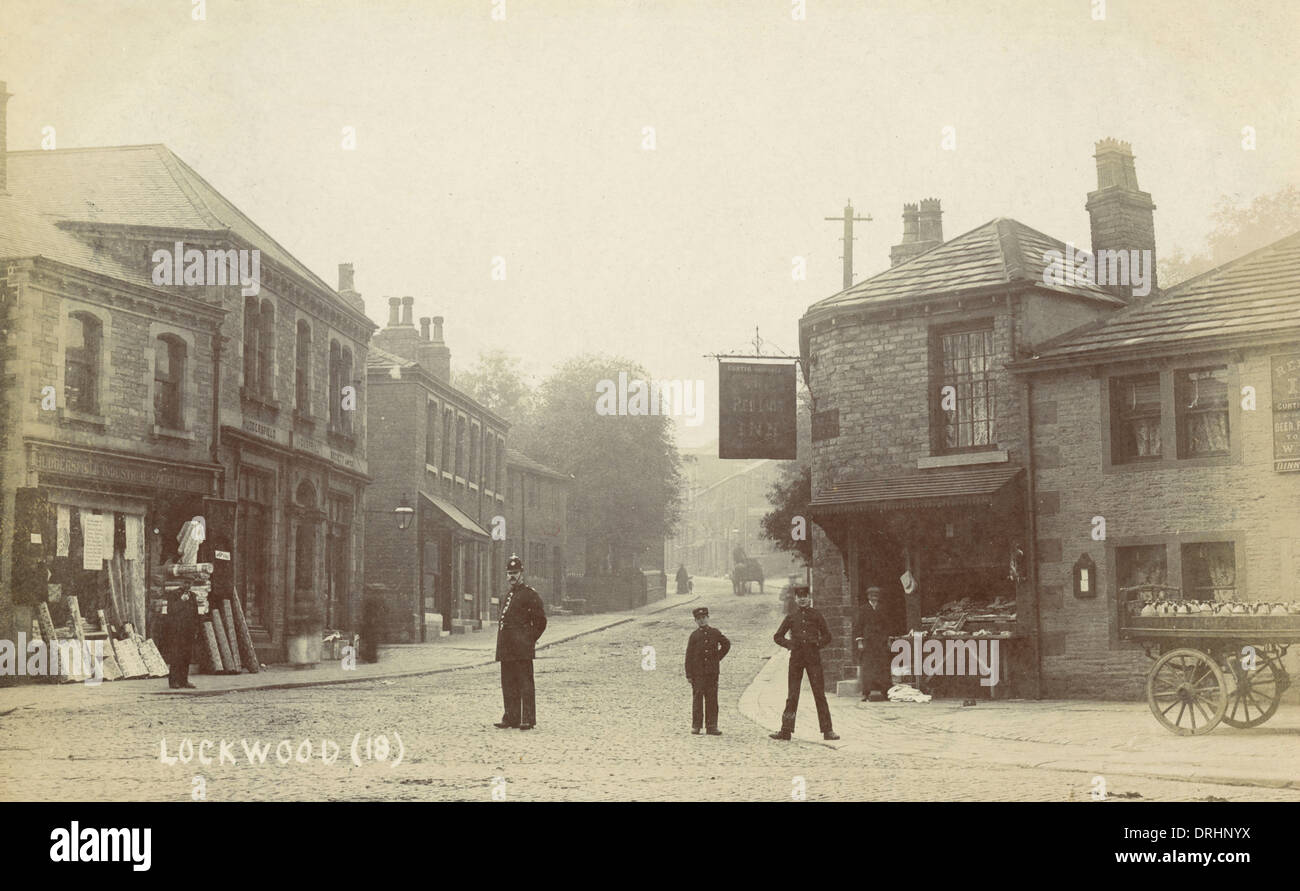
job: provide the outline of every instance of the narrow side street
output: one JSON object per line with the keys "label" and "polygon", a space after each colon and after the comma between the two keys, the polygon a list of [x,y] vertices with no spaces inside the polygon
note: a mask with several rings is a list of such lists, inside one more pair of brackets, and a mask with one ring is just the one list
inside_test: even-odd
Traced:
{"label": "narrow side street", "polygon": [[[494,729],[502,707],[496,665],[428,675],[336,685],[240,692],[222,696],[143,696],[127,704],[83,695],[84,704],[66,708],[18,709],[0,718],[0,797],[6,799],[187,800],[201,775],[208,800],[490,800],[504,788],[505,801],[632,800],[781,801],[802,787],[810,800],[1092,800],[1091,748],[1123,745],[1131,740],[1107,737],[1104,730],[1081,746],[1056,743],[1048,767],[1028,767],[1040,742],[987,739],[988,728],[963,728],[959,722],[996,717],[992,707],[953,715],[952,704],[860,710],[854,700],[830,697],[841,744],[771,741],[763,727],[741,713],[747,689],[776,650],[770,638],[779,620],[776,594],[736,597],[715,581],[698,580],[699,603],[710,607],[714,624],[734,641],[720,675],[721,737],[691,736],[689,687],[681,672],[686,640],[693,625],[688,606],[649,615],[539,651],[536,665],[539,728],[530,732]],[[1300,800],[1300,790],[1107,774],[1108,796],[1146,800]],[[1161,743],[1172,753],[1189,743],[1156,727],[1143,704],[1098,703],[1099,708],[1151,724],[1137,745]],[[1075,711],[1091,704],[1009,703],[995,707],[1009,715]],[[1249,741],[1228,734],[1190,743],[1215,745],[1215,764],[1230,761],[1226,749]],[[812,699],[805,689],[797,731],[802,738],[817,728]],[[243,742],[270,748],[264,763],[250,764]],[[1294,722],[1280,714],[1275,733],[1295,733]],[[162,763],[162,738],[168,758],[191,756],[190,763]],[[219,763],[222,740],[237,763]],[[328,757],[338,747],[334,763],[322,763],[322,740]],[[358,732],[357,753],[364,766],[354,765],[351,751]]]}

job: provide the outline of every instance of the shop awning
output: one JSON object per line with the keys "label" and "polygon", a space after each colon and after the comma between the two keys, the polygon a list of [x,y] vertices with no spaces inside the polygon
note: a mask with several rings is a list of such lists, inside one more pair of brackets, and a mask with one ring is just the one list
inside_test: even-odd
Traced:
{"label": "shop awning", "polygon": [[897,476],[845,482],[816,492],[809,509],[814,517],[869,511],[956,506],[987,506],[1022,473],[1021,467],[1003,467],[936,471],[907,476]]}
{"label": "shop awning", "polygon": [[451,502],[441,497],[421,493],[421,497],[434,508],[434,520],[452,529],[455,533],[487,541],[491,540],[490,534]]}

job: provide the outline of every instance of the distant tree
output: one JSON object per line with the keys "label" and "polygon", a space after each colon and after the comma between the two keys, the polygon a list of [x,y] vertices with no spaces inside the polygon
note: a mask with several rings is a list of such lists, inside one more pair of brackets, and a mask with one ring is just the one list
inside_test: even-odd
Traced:
{"label": "distant tree", "polygon": [[455,375],[455,386],[471,396],[485,407],[514,424],[523,423],[533,411],[536,396],[522,370],[520,361],[511,353],[504,350],[489,350],[480,353],[477,361],[472,367]]}
{"label": "distant tree", "polygon": [[1180,249],[1158,259],[1159,286],[1166,288],[1240,257],[1300,230],[1300,191],[1293,184],[1270,194],[1257,196],[1249,205],[1242,205],[1239,196],[1221,196],[1211,217],[1215,226],[1207,237],[1207,251],[1190,256]]}
{"label": "distant tree", "polygon": [[598,381],[618,381],[619,372],[626,372],[629,380],[650,380],[650,375],[635,363],[615,356],[585,355],[567,361],[539,386],[534,412],[510,433],[516,447],[531,457],[575,478],[570,494],[570,534],[581,536],[586,543],[587,571],[612,571],[634,566],[637,558],[648,546],[658,546],[675,528],[681,516],[682,482],[681,465],[669,417],[662,415],[603,415],[596,412]]}

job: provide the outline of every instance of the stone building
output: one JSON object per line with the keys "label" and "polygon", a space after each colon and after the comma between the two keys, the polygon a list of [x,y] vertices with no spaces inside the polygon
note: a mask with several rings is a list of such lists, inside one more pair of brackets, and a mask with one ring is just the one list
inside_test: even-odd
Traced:
{"label": "stone building", "polygon": [[[997,218],[944,242],[938,200],[928,199],[921,208],[905,207],[904,241],[892,254],[892,267],[810,307],[800,321],[801,352],[814,405],[811,515],[818,527],[814,533],[813,592],[836,637],[826,660],[828,685],[855,676],[849,629],[869,584],[881,585],[885,601],[912,629],[944,603],[970,596],[973,600],[1016,599],[1013,685],[1023,696],[1037,693],[1036,601],[1025,565],[1033,535],[1025,474],[1030,458],[1028,403],[1007,365],[1055,336],[1124,308],[1132,298],[1128,290],[1074,279],[1045,284],[1045,257],[1069,249],[1061,242],[1013,219]],[[1153,250],[1150,196],[1138,190],[1128,145],[1106,139],[1097,146],[1098,189],[1088,196],[1095,250]],[[907,571],[918,584],[905,598],[901,578]]]}
{"label": "stone building", "polygon": [[[0,591],[15,593],[0,606],[0,631],[27,630],[28,613],[43,599],[57,612],[66,592],[79,592],[84,615],[93,604],[115,606],[116,619],[147,627],[143,588],[148,568],[174,551],[178,525],[197,513],[208,520],[208,540],[200,557],[216,561],[214,597],[237,587],[261,659],[283,659],[286,617],[296,602],[321,606],[332,625],[344,625],[359,589],[362,493],[366,483],[363,414],[343,411],[342,387],[357,384],[356,403],[364,406],[364,386],[347,367],[360,368],[371,329],[357,295],[324,284],[163,145],[0,153],[1,256],[4,264],[3,519],[5,537],[21,533],[21,548],[0,563]],[[250,260],[255,250],[261,262],[252,287],[240,282],[238,257]],[[177,277],[163,255],[177,255]],[[186,252],[204,252],[195,265]]]}
{"label": "stone building", "polygon": [[[1102,323],[1040,346],[1034,358],[1014,365],[1027,389],[1032,421],[1031,474],[1035,509],[1043,687],[1046,696],[1139,696],[1149,663],[1139,645],[1121,640],[1130,588],[1144,583],[1177,587],[1190,600],[1300,601],[1300,237],[1299,233],[1170,289],[1159,298],[1108,317]],[[1286,662],[1293,673],[1300,669],[1294,653]]]}
{"label": "stone building", "polygon": [[565,475],[532,459],[515,449],[506,447],[507,485],[505,554],[519,554],[524,562],[527,583],[540,593],[547,604],[560,605],[565,597],[565,573],[569,567],[567,523],[569,489],[573,481]]}
{"label": "stone building", "polygon": [[[450,351],[443,338],[443,317],[421,318],[418,333],[412,319],[413,297],[389,298],[389,324],[374,335],[368,364],[370,456],[374,482],[368,493],[367,586],[379,586],[387,600],[387,640],[420,642],[447,632],[478,630],[491,615],[491,596],[504,588],[505,543],[490,532],[505,523],[507,422],[450,384]],[[394,509],[404,502],[416,511],[411,526],[403,531],[394,525]]]}

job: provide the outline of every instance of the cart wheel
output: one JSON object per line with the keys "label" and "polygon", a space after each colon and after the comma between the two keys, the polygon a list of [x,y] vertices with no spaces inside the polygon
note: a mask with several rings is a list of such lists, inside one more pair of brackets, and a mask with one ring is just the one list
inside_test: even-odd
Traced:
{"label": "cart wheel", "polygon": [[1224,722],[1232,727],[1248,728],[1260,725],[1273,716],[1279,706],[1283,692],[1289,685],[1289,680],[1284,669],[1272,660],[1264,661],[1254,670],[1246,671],[1242,668],[1239,659],[1232,658],[1227,666],[1231,669],[1230,685],[1234,688],[1228,691],[1228,707],[1223,717]]}
{"label": "cart wheel", "polygon": [[1149,673],[1147,687],[1148,703],[1157,720],[1169,730],[1180,735],[1197,735],[1207,733],[1215,727],[1223,717],[1228,704],[1227,685],[1223,673],[1212,658],[1197,649],[1180,648],[1163,655]]}

